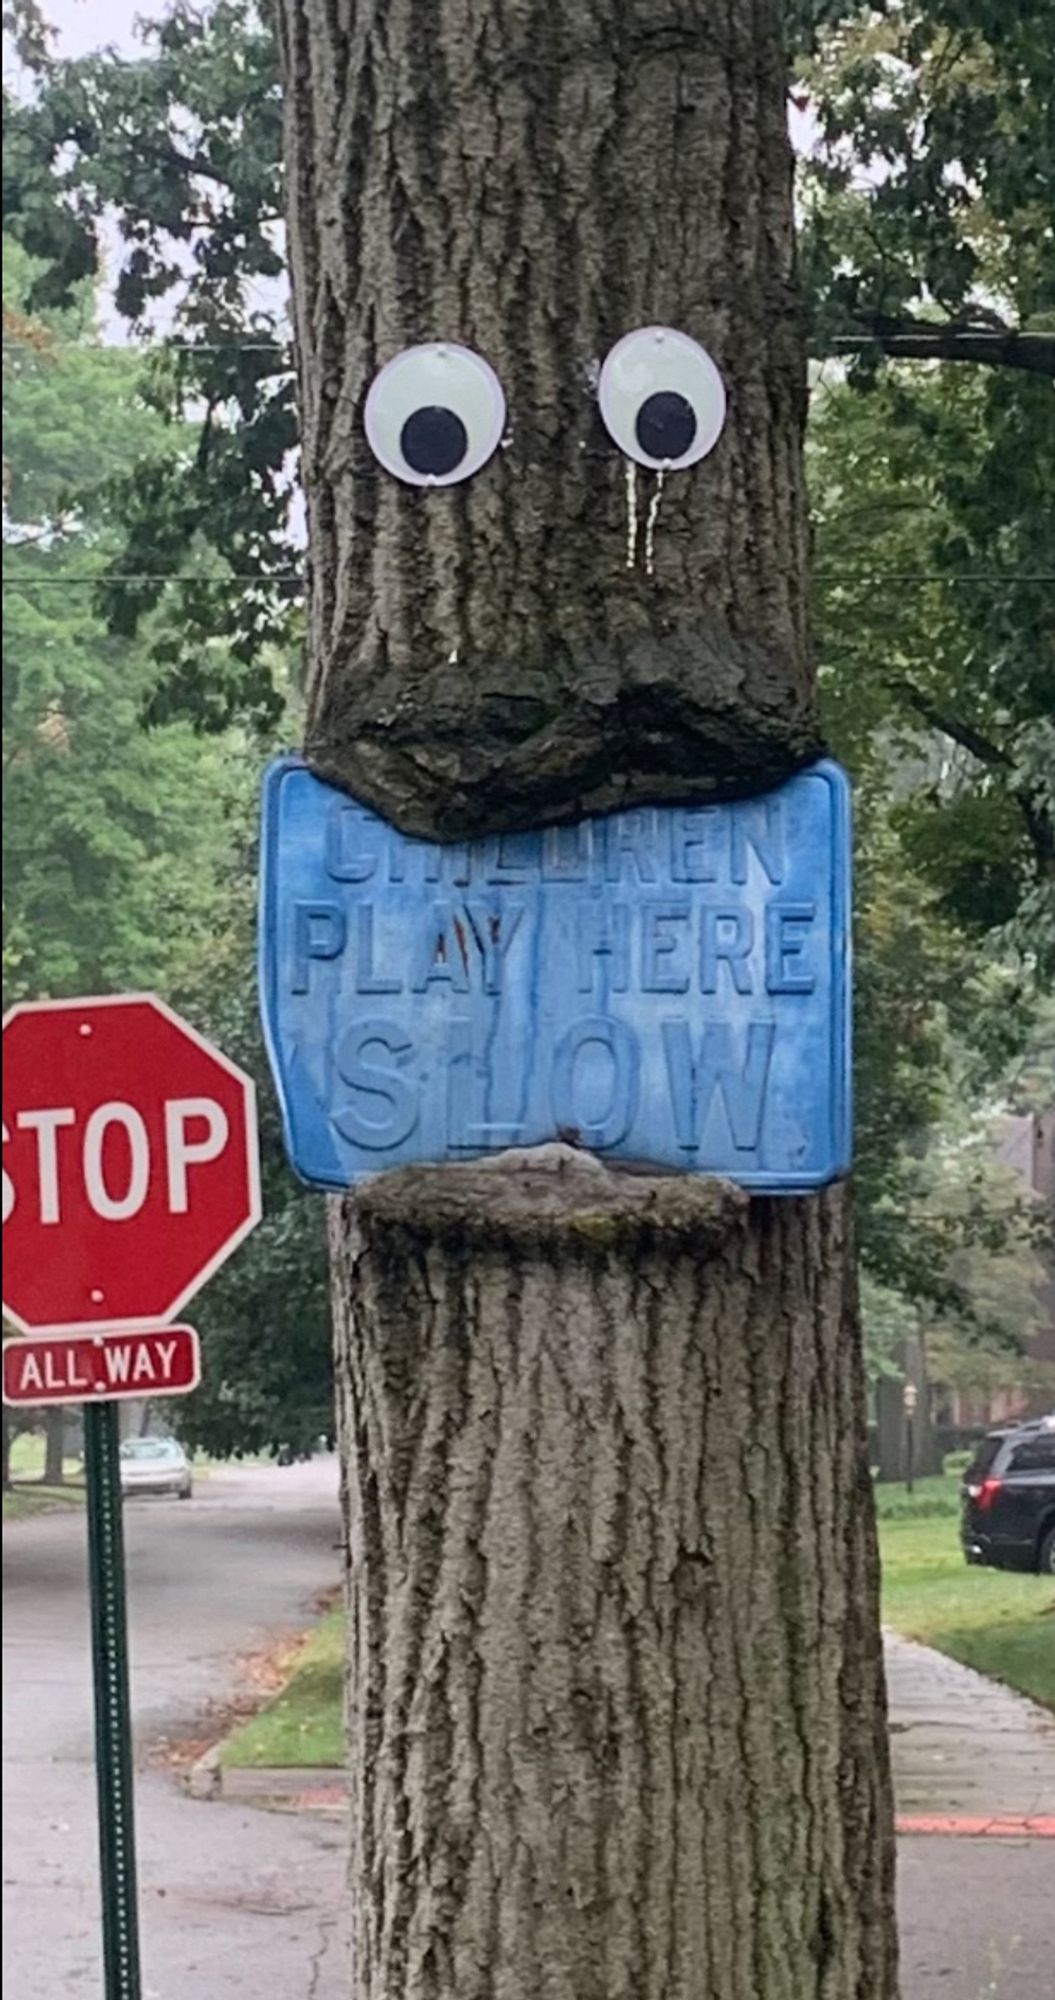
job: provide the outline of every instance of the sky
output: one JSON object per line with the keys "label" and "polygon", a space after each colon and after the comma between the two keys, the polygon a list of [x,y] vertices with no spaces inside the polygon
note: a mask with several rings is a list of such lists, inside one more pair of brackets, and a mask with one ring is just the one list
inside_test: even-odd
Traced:
{"label": "sky", "polygon": [[81,55],[102,46],[113,45],[127,52],[135,47],[134,24],[137,19],[155,17],[163,11],[162,6],[150,4],[150,0],[47,0],[45,15],[58,31],[58,49],[61,54],[72,57]]}

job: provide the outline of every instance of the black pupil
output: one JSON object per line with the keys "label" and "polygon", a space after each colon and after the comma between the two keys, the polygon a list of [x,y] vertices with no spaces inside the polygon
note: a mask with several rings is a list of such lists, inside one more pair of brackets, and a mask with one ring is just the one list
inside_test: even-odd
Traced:
{"label": "black pupil", "polygon": [[697,430],[696,417],[688,400],[677,391],[657,391],[647,397],[637,414],[636,433],[641,448],[649,457],[661,461],[675,461],[691,448]]}
{"label": "black pupil", "polygon": [[400,441],[403,455],[410,467],[421,475],[441,477],[455,470],[465,456],[468,446],[467,432],[463,423],[455,412],[445,406],[424,406],[412,412],[403,425]]}

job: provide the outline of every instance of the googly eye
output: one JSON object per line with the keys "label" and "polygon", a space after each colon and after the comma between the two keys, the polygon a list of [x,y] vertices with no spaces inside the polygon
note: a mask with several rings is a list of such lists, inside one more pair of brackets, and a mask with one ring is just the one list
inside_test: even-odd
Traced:
{"label": "googly eye", "polygon": [[466,347],[450,343],[428,343],[403,350],[382,368],[369,387],[364,412],[364,429],[372,451],[383,467],[403,482],[420,486],[443,486],[466,480],[486,463],[500,443],[505,423],[505,398],[496,374],[482,357]]}
{"label": "googly eye", "polygon": [[723,428],[727,400],[721,375],[707,351],[687,335],[672,328],[653,326],[635,330],[618,341],[604,360],[598,386],[600,410],[609,435],[624,454],[641,465],[658,470],[684,468],[697,462],[711,451]]}

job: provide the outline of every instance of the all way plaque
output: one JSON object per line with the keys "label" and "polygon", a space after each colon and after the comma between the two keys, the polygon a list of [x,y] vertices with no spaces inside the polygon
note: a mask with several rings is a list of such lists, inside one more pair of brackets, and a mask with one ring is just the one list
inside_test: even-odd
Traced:
{"label": "all way plaque", "polygon": [[832,762],[817,763],[767,795],[711,806],[634,808],[564,826],[443,846],[407,838],[292,759],[270,768],[264,788],[260,945],[262,1013],[292,1167],[309,1184],[334,1190],[394,1165],[453,1160],[562,1138],[615,1160],[727,1176],[747,1188],[786,1193],[822,1185],[849,1166],[849,801],[846,777]]}

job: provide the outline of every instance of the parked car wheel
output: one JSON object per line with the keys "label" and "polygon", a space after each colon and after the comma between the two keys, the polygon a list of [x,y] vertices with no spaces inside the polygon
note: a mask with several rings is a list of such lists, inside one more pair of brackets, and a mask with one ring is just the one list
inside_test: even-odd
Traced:
{"label": "parked car wheel", "polygon": [[1042,1575],[1049,1576],[1055,1576],[1055,1525],[1045,1535],[1041,1544],[1039,1564],[1039,1570]]}

